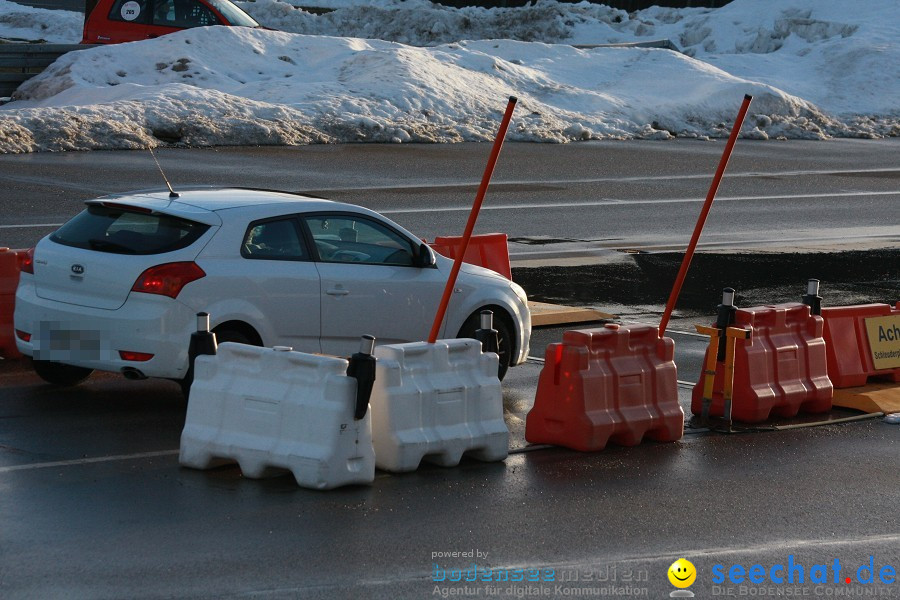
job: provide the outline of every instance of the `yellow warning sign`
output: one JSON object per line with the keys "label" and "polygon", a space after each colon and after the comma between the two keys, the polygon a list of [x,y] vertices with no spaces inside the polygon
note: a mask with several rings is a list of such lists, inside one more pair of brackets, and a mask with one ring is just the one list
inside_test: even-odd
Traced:
{"label": "yellow warning sign", "polygon": [[873,364],[876,369],[883,369],[900,368],[900,313],[891,316],[867,318],[865,320],[869,343],[872,354]]}

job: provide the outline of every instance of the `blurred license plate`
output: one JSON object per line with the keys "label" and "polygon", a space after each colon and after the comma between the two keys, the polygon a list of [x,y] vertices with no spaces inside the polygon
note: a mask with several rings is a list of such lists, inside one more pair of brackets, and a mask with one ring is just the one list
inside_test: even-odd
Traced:
{"label": "blurred license plate", "polygon": [[50,322],[42,322],[34,358],[38,360],[67,361],[97,360],[101,358],[102,341],[100,332],[95,330],[63,329],[58,324]]}

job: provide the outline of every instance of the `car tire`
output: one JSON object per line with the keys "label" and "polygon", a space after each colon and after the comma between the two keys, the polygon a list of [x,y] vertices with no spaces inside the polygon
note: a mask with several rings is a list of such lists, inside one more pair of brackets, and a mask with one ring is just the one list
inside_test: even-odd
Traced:
{"label": "car tire", "polygon": [[[261,345],[241,331],[234,329],[227,328],[214,330],[217,344],[231,342],[257,346]],[[193,378],[193,373],[191,373],[183,379],[177,380],[181,388],[182,393],[185,399],[189,399],[189,393]]]}
{"label": "car tire", "polygon": [[[495,310],[493,326],[498,332],[499,352],[499,361],[498,378],[502,381],[506,375],[512,359],[511,348],[512,350],[512,333],[510,327],[504,318],[500,317]],[[480,310],[468,317],[457,335],[458,338],[470,338],[474,339],[476,330],[480,328]]]}
{"label": "car tire", "polygon": [[39,377],[46,382],[57,386],[66,387],[73,386],[87,379],[92,374],[93,369],[74,366],[55,362],[39,360],[34,360],[32,363],[34,370]]}

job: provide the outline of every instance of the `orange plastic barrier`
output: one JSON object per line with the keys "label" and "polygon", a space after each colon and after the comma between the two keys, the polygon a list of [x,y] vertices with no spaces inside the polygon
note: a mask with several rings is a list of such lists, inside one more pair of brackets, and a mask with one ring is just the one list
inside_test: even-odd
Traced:
{"label": "orange plastic barrier", "polygon": [[873,304],[823,308],[821,312],[824,321],[824,336],[827,347],[827,364],[829,376],[836,388],[855,387],[865,385],[869,377],[885,378],[890,381],[900,382],[900,368],[888,369],[876,369],[874,365],[865,322],[867,318],[888,316],[900,314],[900,301],[894,310],[889,304]]}
{"label": "orange plastic barrier", "polygon": [[0,250],[0,357],[10,359],[17,358],[21,356],[16,347],[13,326],[13,315],[16,290],[19,278],[19,269],[17,252],[3,246]]}
{"label": "orange plastic barrier", "polygon": [[[492,270],[511,280],[511,272],[507,238],[506,234],[499,233],[472,235],[463,261]],[[457,250],[462,242],[462,237],[456,236],[442,236],[436,238],[430,246],[437,252],[451,259],[456,258]]]}
{"label": "orange plastic barrier", "polygon": [[[751,423],[765,421],[772,414],[780,416],[794,416],[800,411],[812,413],[828,412],[832,407],[833,387],[827,373],[825,341],[823,337],[823,318],[811,314],[808,306],[798,303],[790,303],[736,310],[734,328],[752,328],[752,340],[737,339],[735,350],[732,415],[733,420]],[[723,362],[717,362],[710,416],[722,416],[724,411],[723,390],[725,368]],[[703,378],[701,373],[700,381],[693,387],[691,410],[696,415],[702,414]]]}
{"label": "orange plastic barrier", "polygon": [[526,440],[533,443],[547,443],[582,451],[601,450],[610,442],[626,446],[636,445],[645,437],[658,441],[677,441],[683,436],[684,414],[678,402],[676,368],[674,362],[674,341],[669,338],[660,338],[656,327],[645,325],[621,326],[610,324],[602,328],[565,331],[562,343],[551,344],[547,347],[544,367],[540,376],[534,406],[526,417]]}

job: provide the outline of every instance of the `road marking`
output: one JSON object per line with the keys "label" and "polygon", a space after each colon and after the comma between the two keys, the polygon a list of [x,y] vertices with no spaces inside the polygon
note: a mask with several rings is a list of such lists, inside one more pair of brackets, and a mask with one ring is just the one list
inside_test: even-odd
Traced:
{"label": "road marking", "polygon": [[[539,569],[572,570],[592,572],[600,565],[615,565],[638,563],[646,567],[648,563],[670,564],[673,556],[710,559],[731,555],[756,555],[766,552],[785,552],[793,554],[799,549],[819,550],[823,548],[836,547],[859,548],[863,550],[872,545],[891,546],[900,542],[900,535],[890,534],[838,539],[829,538],[817,540],[807,539],[781,540],[750,546],[731,546],[695,549],[684,547],[676,552],[636,554],[600,555],[574,561],[510,563],[493,565],[494,570]],[[295,595],[301,592],[340,590],[352,588],[357,596],[359,589],[426,583],[430,585],[434,584],[434,569],[425,570],[420,568],[401,574],[363,578],[347,583],[310,583],[294,586],[240,591],[235,597],[259,598]],[[333,596],[338,594],[323,594]]]}
{"label": "road marking", "polygon": [[[554,185],[606,183],[613,182],[643,182],[702,179],[710,180],[710,173],[698,173],[696,174],[680,174],[649,176],[624,176],[531,180],[511,180],[497,181],[491,186]],[[876,168],[872,169],[839,169],[817,170],[773,171],[728,172],[728,178],[791,177],[834,175],[900,173],[899,168]],[[462,182],[421,184],[423,183],[398,184],[377,186],[338,186],[312,188],[306,192],[375,191],[456,188],[478,187],[479,181]]]}
{"label": "road marking", "polygon": [[4,225],[0,225],[0,229],[32,228],[51,227],[59,227],[64,223],[41,223],[39,224],[20,224]]}
{"label": "road marking", "polygon": [[[481,208],[482,211],[516,210],[527,209],[545,209],[614,206],[632,207],[636,205],[644,205],[687,203],[704,203],[704,198],[695,197],[693,198],[640,199],[605,199],[593,201],[573,202],[524,203],[492,205],[486,205]],[[873,192],[852,192],[772,195],[768,196],[747,196],[717,197],[717,202],[752,201],[763,201],[803,199],[891,196],[900,196],[900,191],[887,191]],[[398,209],[385,209],[377,211],[383,214],[403,214],[453,212],[467,212],[471,210],[471,206],[463,205],[447,207],[421,207]]]}
{"label": "road marking", "polygon": [[0,180],[4,180],[43,187],[51,188],[55,187],[80,191],[89,193],[98,196],[108,195],[115,192],[99,189],[90,185],[83,185],[76,182],[56,179],[49,180],[41,177],[9,175],[10,174],[0,173]]}
{"label": "road marking", "polygon": [[179,454],[179,450],[168,450],[126,455],[117,455],[69,460],[67,461],[61,461],[38,463],[0,467],[0,474],[18,471],[35,470],[39,469],[65,467],[76,466],[99,463],[142,459],[149,458],[171,456]]}
{"label": "road marking", "polygon": [[[687,203],[703,203],[705,198],[688,198],[642,199],[605,199],[592,201],[574,202],[524,203],[489,205],[482,206],[482,211],[497,211],[531,209],[586,208],[608,206],[624,206]],[[803,199],[900,196],[900,190],[894,191],[872,191],[802,194],[719,197],[717,202],[752,201],[766,201]],[[379,209],[375,212],[386,215],[395,214],[437,213],[448,212],[469,212],[472,206],[463,205],[447,207],[424,207]],[[12,224],[0,225],[0,229],[59,227],[63,223],[42,223],[38,224]],[[379,188],[363,188],[371,190]]]}

